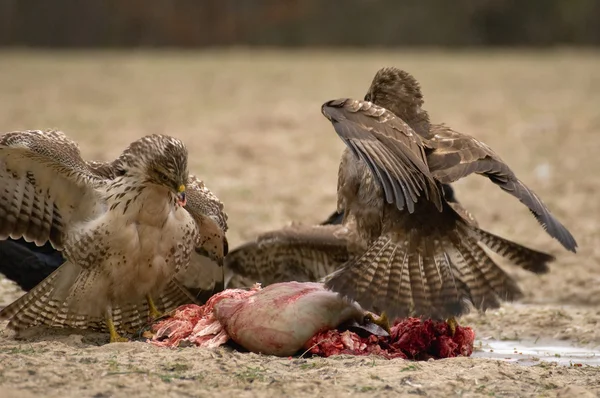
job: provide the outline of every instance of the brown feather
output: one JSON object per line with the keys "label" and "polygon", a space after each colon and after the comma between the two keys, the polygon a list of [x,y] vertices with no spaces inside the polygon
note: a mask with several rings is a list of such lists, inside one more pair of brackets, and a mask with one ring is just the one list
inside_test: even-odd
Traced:
{"label": "brown feather", "polygon": [[0,311],[0,319],[9,319],[8,328],[18,331],[30,327],[40,325],[63,327],[69,327],[70,323],[67,319],[67,315],[61,313],[62,305],[65,299],[69,296],[71,287],[80,276],[80,268],[71,263],[66,262],[40,283],[33,289]]}
{"label": "brown feather", "polygon": [[326,282],[329,288],[355,300],[368,309],[376,309],[394,317],[414,315],[441,318],[460,315],[468,310],[468,300],[480,309],[497,308],[502,300],[515,300],[521,296],[520,290],[514,281],[498,266],[466,231],[472,227],[448,207],[437,217],[422,218],[416,223],[411,216],[406,216],[401,227],[395,228],[393,232],[385,233],[372,244],[364,254],[348,262]]}
{"label": "brown feather", "polygon": [[437,181],[447,184],[473,173],[485,175],[501,188],[518,199],[529,208],[535,217],[549,235],[557,239],[566,249],[575,252],[578,245],[571,234],[550,212],[537,195],[521,182],[504,162],[488,146],[472,137],[452,130],[444,125],[430,123],[428,113],[422,108],[424,101],[420,86],[416,79],[407,72],[393,67],[379,69],[374,77],[365,99],[385,108],[406,122],[422,139],[422,143],[427,149],[427,163],[430,171]]}
{"label": "brown feather", "polygon": [[411,214],[419,197],[424,194],[425,198],[441,209],[441,194],[428,169],[424,148],[420,139],[407,124],[390,112],[369,102],[346,99],[327,101],[322,107],[322,112],[332,123],[337,133],[352,152],[366,164],[382,186],[387,203],[395,203],[399,210],[406,208]]}
{"label": "brown feather", "polygon": [[436,133],[433,138],[424,141],[424,145],[428,148],[427,161],[432,174],[437,180],[443,183],[450,183],[473,173],[481,174],[487,177],[505,191],[514,196],[530,209],[537,220],[550,235],[555,238],[567,249],[575,252],[577,245],[572,235],[551,213],[538,196],[517,178],[510,168],[486,145],[467,135],[456,132],[444,126],[434,125],[431,130]]}
{"label": "brown feather", "polygon": [[[114,163],[85,162],[81,158],[77,145],[59,132],[26,131],[3,134],[0,138],[0,238],[23,238],[41,244],[49,241],[62,252],[67,261],[39,285],[0,313],[0,318],[10,318],[9,327],[18,330],[39,324],[56,327],[91,328],[104,329],[104,321],[112,316],[117,327],[132,326],[147,319],[143,313],[148,305],[142,303],[149,294],[155,294],[159,310],[193,300],[183,290],[171,288],[175,281],[168,282],[188,266],[193,249],[200,248],[219,263],[227,252],[226,217],[219,200],[196,178],[189,175],[187,167],[187,150],[182,142],[172,137],[157,135],[144,137],[132,143]],[[189,204],[185,212],[177,203],[185,200],[185,185],[189,188]],[[165,239],[166,245],[153,244],[156,235]]]}
{"label": "brown feather", "polygon": [[[0,319],[9,319],[8,327],[18,332],[28,328],[41,325],[57,328],[89,329],[99,331],[107,331],[104,314],[98,314],[94,315],[86,311],[78,311],[78,307],[64,301],[66,295],[71,300],[80,300],[86,282],[93,283],[94,276],[85,270],[78,274],[74,274],[74,266],[69,263],[65,263],[28,293],[0,311]],[[125,303],[112,308],[113,321],[116,328],[119,332],[129,333],[138,329],[147,323],[149,310],[148,302],[144,299],[134,303]],[[187,290],[173,279],[161,292],[153,297],[154,302],[159,312],[166,313],[183,304],[196,302]],[[78,280],[79,295],[72,290],[62,290],[72,284],[74,279]]]}
{"label": "brown feather", "polygon": [[98,198],[93,188],[101,181],[90,169],[82,159],[76,144],[59,131],[25,131],[6,133],[0,136],[0,183],[0,239],[12,238],[17,239],[23,237],[28,241],[33,241],[40,246],[50,240],[54,247],[61,248],[63,243],[65,225],[71,222],[79,222],[96,213],[95,202],[81,198]]}
{"label": "brown feather", "polygon": [[324,226],[310,226],[297,224],[282,229],[261,234],[255,241],[247,242],[229,253],[225,261],[225,266],[227,270],[254,282],[259,282],[265,285],[287,281],[317,281],[336,269],[349,258],[345,236],[346,228],[340,225]]}
{"label": "brown feather", "polygon": [[[473,173],[484,175],[528,206],[545,230],[570,250],[575,251],[576,242],[566,228],[555,219],[537,196],[519,180],[505,163],[486,145],[469,136],[455,132],[442,125],[431,125],[427,111],[422,109],[423,99],[418,82],[409,74],[394,68],[383,68],[377,73],[365,98],[381,107],[372,107],[359,101],[345,100],[330,101],[323,106],[322,110],[346,145],[338,174],[338,211],[344,211],[344,222],[354,220],[357,228],[356,239],[370,246],[366,253],[350,261],[327,282],[331,288],[366,305],[396,315],[405,315],[409,312],[424,316],[455,315],[463,311],[462,300],[467,298],[480,309],[498,307],[501,299],[513,300],[522,296],[518,286],[487,254],[479,242],[513,259],[524,268],[534,272],[545,272],[552,257],[495,236],[479,229],[473,216],[456,201],[449,183]],[[419,184],[432,178],[443,188],[444,194],[441,207],[425,198],[415,200],[420,192],[429,192]],[[448,302],[458,304],[449,310],[441,310],[439,297],[457,297],[461,299]],[[420,158],[420,165],[426,165],[426,171],[419,167],[411,168],[409,151]],[[395,125],[402,126],[396,131],[403,131],[411,140],[394,133]],[[391,197],[396,199],[396,208],[390,207]],[[410,133],[413,128],[420,139],[414,139]],[[361,112],[363,107],[371,112],[369,120],[366,112]],[[437,274],[430,270],[434,263]],[[408,125],[398,123],[402,118]],[[426,156],[420,157],[424,147]]]}
{"label": "brown feather", "polygon": [[555,257],[549,254],[540,251],[534,250],[519,244],[500,237],[483,230],[477,228],[471,230],[477,237],[479,241],[493,251],[498,254],[524,269],[537,274],[547,273],[549,270],[548,263],[554,261]]}
{"label": "brown feather", "polygon": [[364,254],[347,263],[326,281],[326,286],[337,292],[358,302],[367,309],[386,312],[390,317],[425,316],[439,319],[459,315],[468,311],[468,302],[471,297],[466,285],[455,277],[455,265],[449,261],[449,256],[444,253],[454,248],[447,246],[447,241],[442,234],[434,234],[424,237],[418,231],[413,229],[404,234],[392,233],[383,235],[372,244]]}
{"label": "brown feather", "polygon": [[372,178],[367,166],[359,159],[352,165],[352,154],[347,151],[344,155],[348,167],[341,170],[341,190],[339,194],[343,199],[346,226],[351,219],[356,221],[357,234],[348,234],[350,248],[354,239],[368,243],[368,248],[365,253],[351,260],[326,280],[326,286],[358,302],[367,309],[385,312],[392,317],[412,315],[439,318],[461,315],[469,309],[469,300],[482,310],[499,307],[501,300],[512,300],[520,297],[520,291],[514,281],[499,267],[491,259],[479,245],[477,238],[468,233],[475,225],[468,219],[460,215],[445,201],[440,213],[432,202],[418,201],[413,213],[398,210],[396,206],[383,201],[383,188]]}

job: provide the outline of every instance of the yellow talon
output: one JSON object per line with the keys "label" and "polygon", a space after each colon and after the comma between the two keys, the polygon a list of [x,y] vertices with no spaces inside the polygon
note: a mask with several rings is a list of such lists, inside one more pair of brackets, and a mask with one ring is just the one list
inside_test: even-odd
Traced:
{"label": "yellow talon", "polygon": [[109,314],[106,319],[106,323],[109,330],[110,336],[110,343],[126,342],[130,341],[128,339],[120,336],[117,332],[114,325],[111,314],[110,316]]}
{"label": "yellow talon", "polygon": [[386,313],[384,312],[378,317],[376,318],[374,314],[369,312],[365,316],[365,320],[377,325],[384,329],[388,334],[391,334],[391,331],[389,321]]}
{"label": "yellow talon", "polygon": [[155,320],[161,317],[162,315],[158,310],[155,305],[150,295],[147,295],[146,297],[149,308],[149,315],[152,320]]}
{"label": "yellow talon", "polygon": [[458,323],[455,317],[451,317],[447,319],[447,323],[449,327],[451,332],[451,334],[452,338],[455,334]]}

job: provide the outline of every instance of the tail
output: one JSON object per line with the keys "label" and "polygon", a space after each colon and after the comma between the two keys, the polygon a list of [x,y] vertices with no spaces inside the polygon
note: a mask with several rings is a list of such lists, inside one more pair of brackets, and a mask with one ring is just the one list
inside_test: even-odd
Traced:
{"label": "tail", "polygon": [[[487,254],[474,237],[460,232],[459,228],[434,229],[425,235],[415,228],[406,231],[384,234],[375,241],[363,255],[350,261],[341,269],[335,272],[326,283],[327,287],[359,302],[364,308],[386,312],[390,318],[414,316],[442,319],[467,313],[470,302],[482,310],[499,307],[500,299],[514,300],[523,295],[514,280],[503,271]],[[466,223],[455,221],[459,224],[469,227]]]}
{"label": "tail", "polygon": [[[145,298],[137,302],[113,307],[112,311],[114,326],[119,332],[134,333],[138,331],[149,322],[149,307]],[[172,279],[162,291],[158,294],[153,294],[152,298],[157,309],[163,314],[167,314],[183,304],[197,303],[195,299],[187,289],[179,283],[176,279]],[[102,329],[106,330],[103,322]]]}
{"label": "tail", "polygon": [[56,327],[66,327],[70,326],[68,321],[64,319],[66,314],[62,311],[64,307],[64,301],[69,294],[69,290],[78,278],[80,273],[80,268],[67,261],[36,286],[27,293],[5,308],[0,313],[0,319],[10,319],[8,327],[18,332],[29,327],[41,325]]}
{"label": "tail", "polygon": [[519,244],[503,238],[478,228],[474,228],[469,232],[475,235],[479,241],[496,253],[507,259],[526,270],[538,274],[547,273],[549,270],[548,263],[554,261],[555,257],[549,254],[540,251],[534,250]]}
{"label": "tail", "polygon": [[493,251],[529,271],[539,274],[549,272],[548,263],[556,259],[555,257],[549,254],[531,249],[514,242],[505,239],[478,228],[478,224],[473,215],[466,210],[455,198],[451,189],[450,185],[443,185],[445,194],[450,193],[452,201],[447,202],[454,212],[464,219],[470,225],[466,226],[462,225],[462,229],[464,233],[473,237],[485,245]]}
{"label": "tail", "polygon": [[[42,325],[57,328],[90,329],[100,331],[107,331],[105,322],[107,309],[109,304],[108,297],[98,297],[97,301],[86,302],[90,296],[90,288],[95,292],[101,291],[97,288],[97,279],[92,270],[83,269],[67,261],[38,285],[20,298],[0,311],[0,319],[9,319],[8,328],[19,332],[31,327]],[[126,332],[135,330],[148,322],[148,305],[144,297],[137,302],[112,307],[113,319],[118,332]],[[162,292],[153,298],[158,310],[162,312],[168,312],[185,303],[193,303],[195,299],[181,286],[173,279]]]}

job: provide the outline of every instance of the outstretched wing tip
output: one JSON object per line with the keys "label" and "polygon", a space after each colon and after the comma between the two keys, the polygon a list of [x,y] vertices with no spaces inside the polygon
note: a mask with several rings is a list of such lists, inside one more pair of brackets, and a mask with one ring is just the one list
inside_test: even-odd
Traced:
{"label": "outstretched wing tip", "polygon": [[541,207],[534,210],[530,207],[531,212],[542,227],[549,235],[555,239],[567,250],[576,253],[577,251],[578,245],[575,239],[568,229],[554,217],[537,196],[534,194]]}
{"label": "outstretched wing tip", "polygon": [[327,119],[333,123],[338,121],[334,115],[335,109],[343,107],[348,99],[346,98],[342,98],[336,99],[329,100],[322,104],[321,108],[321,112]]}
{"label": "outstretched wing tip", "polygon": [[571,252],[576,253],[577,251],[578,245],[575,239],[569,231],[561,224],[559,224],[561,228],[558,229],[558,233],[551,234],[553,237],[559,241],[564,248]]}
{"label": "outstretched wing tip", "polygon": [[561,243],[565,248],[573,253],[577,253],[578,244],[572,235],[566,231],[568,235],[567,236],[567,237],[562,240],[560,240]]}

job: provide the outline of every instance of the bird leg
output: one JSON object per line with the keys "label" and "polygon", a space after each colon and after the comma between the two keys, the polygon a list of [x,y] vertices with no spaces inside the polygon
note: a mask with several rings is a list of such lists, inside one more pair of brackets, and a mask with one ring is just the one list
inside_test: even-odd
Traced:
{"label": "bird leg", "polygon": [[107,311],[106,320],[106,324],[109,330],[110,336],[110,343],[125,342],[130,341],[126,338],[122,337],[117,333],[112,317],[112,312],[110,309]]}
{"label": "bird leg", "polygon": [[455,335],[457,326],[458,326],[458,323],[455,317],[453,316],[449,318],[446,321],[450,329],[451,335],[453,337]]}
{"label": "bird leg", "polygon": [[375,314],[369,312],[365,315],[364,320],[377,325],[384,329],[388,334],[391,334],[391,331],[389,321],[386,313],[382,312],[380,316],[376,318]]}
{"label": "bird leg", "polygon": [[161,317],[163,315],[158,310],[155,305],[149,293],[146,297],[149,309],[149,315],[152,320],[155,320]]}

